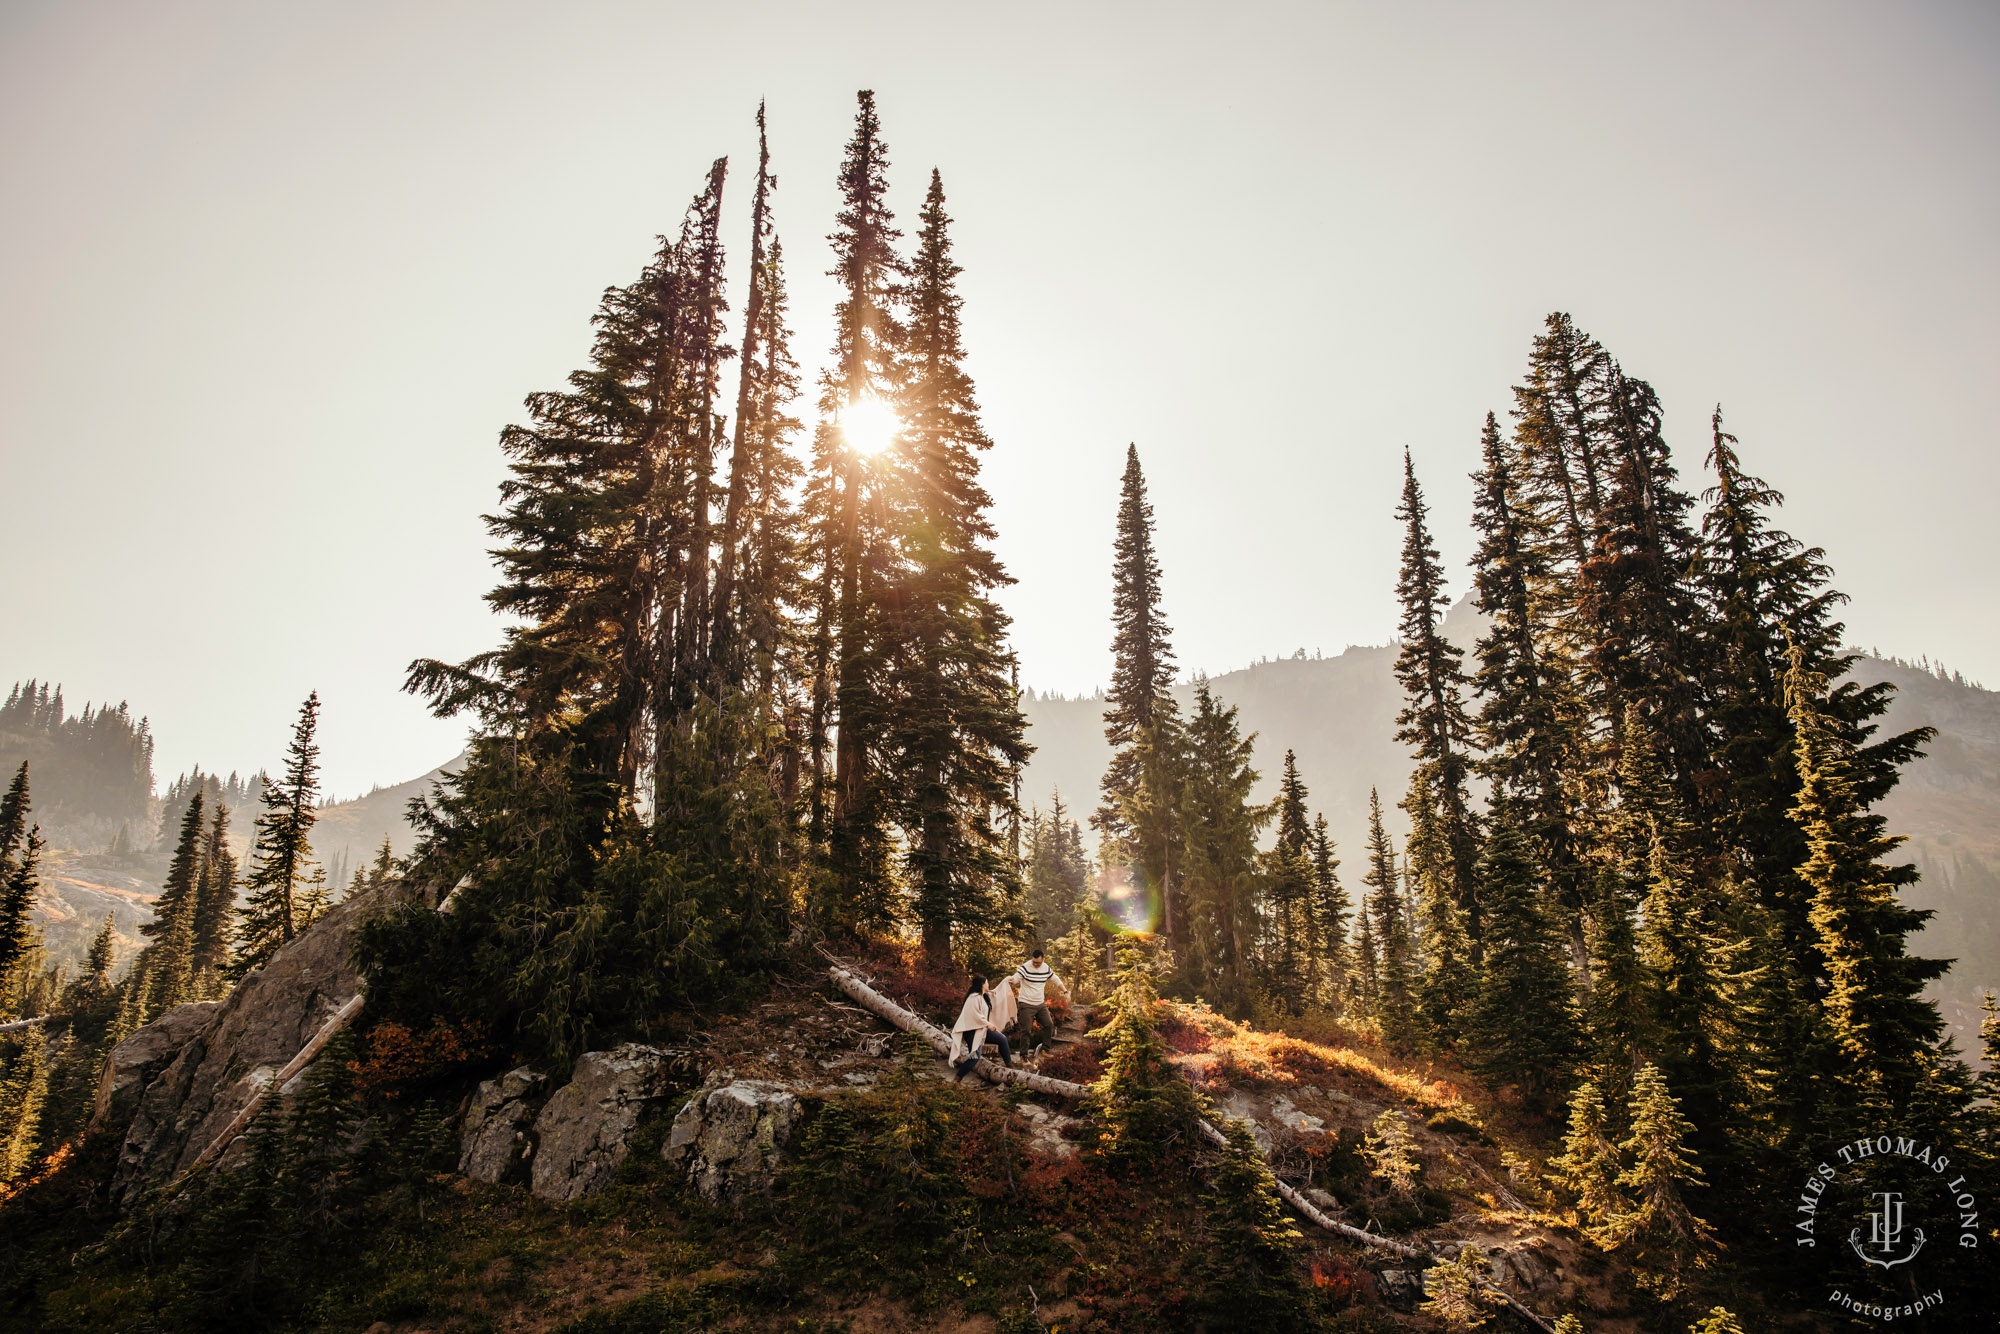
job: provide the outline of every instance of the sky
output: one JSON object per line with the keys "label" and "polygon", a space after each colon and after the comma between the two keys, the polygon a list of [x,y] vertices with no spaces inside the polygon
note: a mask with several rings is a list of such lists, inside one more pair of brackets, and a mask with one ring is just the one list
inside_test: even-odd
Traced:
{"label": "sky", "polygon": [[590,316],[604,287],[632,281],[719,156],[729,156],[738,315],[758,100],[767,100],[799,355],[811,373],[831,346],[833,181],[861,87],[877,92],[894,207],[908,230],[935,166],[954,218],[970,363],[995,445],[985,465],[1026,684],[1087,693],[1108,679],[1111,533],[1126,443],[1137,443],[1156,509],[1166,608],[1184,672],[1388,640],[1394,629],[1401,451],[1411,450],[1460,592],[1480,422],[1506,407],[1545,315],[1562,309],[1661,394],[1678,466],[1697,490],[1717,402],[1748,466],[1787,494],[1784,525],[1829,553],[1854,643],[1935,660],[2000,687],[1994,390],[2000,376],[2000,9],[1988,4],[884,4],[69,4],[6,0],[0,28],[0,679],[59,679],[71,703],[122,698],[154,721],[158,773],[276,767],[301,699],[319,691],[326,783],[341,796],[408,779],[453,755],[464,732],[398,691],[411,658],[464,658],[497,642],[482,516],[496,505],[499,430],[587,358]]}

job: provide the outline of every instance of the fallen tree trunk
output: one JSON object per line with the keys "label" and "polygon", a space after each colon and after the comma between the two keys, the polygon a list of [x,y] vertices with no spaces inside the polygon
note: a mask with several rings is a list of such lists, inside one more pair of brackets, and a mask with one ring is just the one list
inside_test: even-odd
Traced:
{"label": "fallen tree trunk", "polygon": [[[879,993],[856,973],[842,966],[833,966],[828,972],[836,985],[871,1013],[898,1028],[919,1034],[943,1057],[948,1056],[952,1045],[950,1035]],[[1015,1083],[1054,1096],[1081,1098],[1089,1093],[1088,1086],[1006,1066],[983,1057],[974,1068],[976,1073],[995,1084]]]}
{"label": "fallen tree trunk", "polygon": [[[949,1034],[880,994],[853,970],[837,965],[828,969],[833,982],[871,1013],[900,1029],[920,1034],[944,1057],[952,1047]],[[1435,1259],[1427,1250],[1387,1238],[1333,1219],[1273,1174],[1273,1180],[1284,1201],[1312,1223],[1365,1245],[1417,1260],[1429,1261]],[[991,1083],[1016,1083],[1061,1096],[1080,1098],[1090,1090],[1085,1086],[1006,1067],[983,1058],[974,1069]],[[1538,1315],[1489,1280],[1480,1280],[1486,1290],[1546,1334],[1553,1334],[1553,1328]],[[1204,1136],[1219,1147],[1227,1147],[1227,1137],[1214,1123],[1203,1118],[1198,1125]]]}
{"label": "fallen tree trunk", "polygon": [[341,1006],[299,1053],[266,1084],[254,1094],[239,1113],[190,1165],[191,1171],[213,1161],[248,1127],[267,1096],[293,1078],[320,1053],[335,1034],[362,1009],[363,995],[358,993]]}

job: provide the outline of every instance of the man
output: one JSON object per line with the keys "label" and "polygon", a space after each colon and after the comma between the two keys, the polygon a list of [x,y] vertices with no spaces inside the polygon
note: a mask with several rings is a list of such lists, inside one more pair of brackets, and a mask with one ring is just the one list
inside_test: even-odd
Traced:
{"label": "man", "polygon": [[1019,967],[1014,975],[1019,987],[1017,1002],[1023,1051],[1032,1052],[1036,1041],[1036,1027],[1038,1023],[1046,1027],[1048,1041],[1053,1041],[1057,1032],[1057,1024],[1046,1003],[1045,987],[1052,982],[1061,987],[1067,987],[1046,963],[1044,949],[1037,947],[1032,952],[1030,960]]}

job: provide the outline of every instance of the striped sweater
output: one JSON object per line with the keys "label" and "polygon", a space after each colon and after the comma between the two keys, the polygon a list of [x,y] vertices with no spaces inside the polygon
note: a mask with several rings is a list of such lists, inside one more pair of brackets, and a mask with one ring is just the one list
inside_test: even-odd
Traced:
{"label": "striped sweater", "polygon": [[1059,986],[1064,985],[1062,981],[1046,963],[1037,964],[1032,960],[1018,967],[1015,975],[1020,981],[1019,1004],[1023,1009],[1045,1004],[1045,986],[1052,981]]}

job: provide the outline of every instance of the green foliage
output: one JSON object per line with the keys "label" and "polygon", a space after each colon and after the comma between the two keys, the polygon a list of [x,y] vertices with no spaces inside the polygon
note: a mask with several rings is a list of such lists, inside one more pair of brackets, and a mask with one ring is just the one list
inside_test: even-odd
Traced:
{"label": "green foliage", "polygon": [[257,819],[252,869],[244,884],[244,901],[237,909],[236,939],[231,971],[238,977],[262,966],[312,921],[311,906],[302,897],[313,871],[309,834],[316,820],[319,788],[316,732],[320,702],[313,691],[303,705],[288,749],[284,777],[265,786],[262,796],[264,809]]}
{"label": "green foliage", "polygon": [[1563,1153],[1550,1161],[1549,1180],[1575,1202],[1579,1215],[1588,1227],[1602,1227],[1628,1210],[1630,1204],[1618,1189],[1619,1159],[1611,1141],[1602,1094],[1597,1084],[1586,1080],[1572,1095]]}
{"label": "green foliage", "polygon": [[1247,1125],[1238,1119],[1222,1119],[1227,1143],[1212,1174],[1214,1191],[1205,1206],[1209,1243],[1206,1270],[1209,1287],[1204,1309],[1215,1328],[1246,1327],[1272,1331],[1308,1328],[1306,1292],[1297,1275],[1296,1251],[1303,1239],[1283,1207],[1272,1175]]}
{"label": "green foliage", "polygon": [[[1106,695],[1106,738],[1114,752],[1103,781],[1104,801],[1090,822],[1111,841],[1120,841],[1132,833],[1126,808],[1138,795],[1141,778],[1136,746],[1143,732],[1157,721],[1162,704],[1168,704],[1175,671],[1170,629],[1161,610],[1161,572],[1154,544],[1154,517],[1135,444],[1128,446],[1116,523],[1113,582],[1113,674]],[[1148,874],[1163,877],[1164,866],[1141,861]]]}
{"label": "green foliage", "polygon": [[1415,1140],[1402,1113],[1388,1109],[1378,1116],[1363,1142],[1362,1152],[1372,1165],[1372,1175],[1382,1181],[1392,1197],[1404,1201],[1415,1200],[1423,1168]]}
{"label": "green foliage", "polygon": [[1496,1301],[1488,1288],[1488,1267],[1485,1255],[1476,1244],[1466,1243],[1453,1259],[1433,1267],[1424,1274],[1427,1299],[1419,1308],[1420,1312],[1438,1321],[1445,1330],[1470,1331],[1486,1325]]}
{"label": "green foliage", "polygon": [[49,1083],[48,1041],[36,1030],[0,1037],[0,1183],[13,1181],[29,1167],[42,1144],[41,1114]]}
{"label": "green foliage", "polygon": [[1742,1326],[1734,1315],[1726,1308],[1718,1305],[1711,1308],[1709,1312],[1690,1326],[1689,1334],[1746,1334]]}
{"label": "green foliage", "polygon": [[1544,1107],[1559,1101],[1563,1073],[1571,1068],[1580,1046],[1570,989],[1571,981],[1560,935],[1549,918],[1525,838],[1520,833],[1511,801],[1501,800],[1489,817],[1490,831],[1479,864],[1479,887],[1486,909],[1483,964],[1476,995],[1466,1019],[1467,1049],[1474,1068],[1499,1080],[1519,1085],[1530,1099]]}
{"label": "green foliage", "polygon": [[1717,1241],[1708,1224],[1691,1211],[1685,1196],[1703,1185],[1702,1174],[1684,1144],[1693,1125],[1684,1117],[1658,1068],[1648,1063],[1635,1075],[1631,1106],[1631,1134],[1618,1146],[1631,1162],[1616,1183],[1630,1191],[1633,1203],[1590,1231],[1591,1238],[1608,1250],[1625,1250],[1641,1283],[1669,1300],[1681,1294],[1693,1272],[1711,1264]]}
{"label": "green foliage", "polygon": [[443,913],[417,902],[400,904],[362,927],[356,940],[373,1014],[422,1028],[436,1018],[485,1022],[504,1045],[559,1065],[619,1034],[651,1035],[670,1011],[732,992],[770,960],[789,916],[790,880],[785,863],[787,827],[765,768],[746,762],[758,714],[753,700],[725,708],[699,704],[690,715],[698,723],[660,759],[662,801],[649,828],[615,803],[615,789],[569,745],[528,746],[478,737],[466,766],[421,815],[426,838],[411,873],[422,882],[461,886]]}
{"label": "green foliage", "polygon": [[1171,1063],[1153,1014],[1156,998],[1151,964],[1143,944],[1129,935],[1118,942],[1118,986],[1105,1003],[1113,1016],[1097,1033],[1103,1049],[1103,1073],[1092,1086],[1089,1104],[1094,1123],[1096,1155],[1117,1165],[1157,1164],[1164,1155],[1189,1152],[1199,1109],[1194,1092]]}

